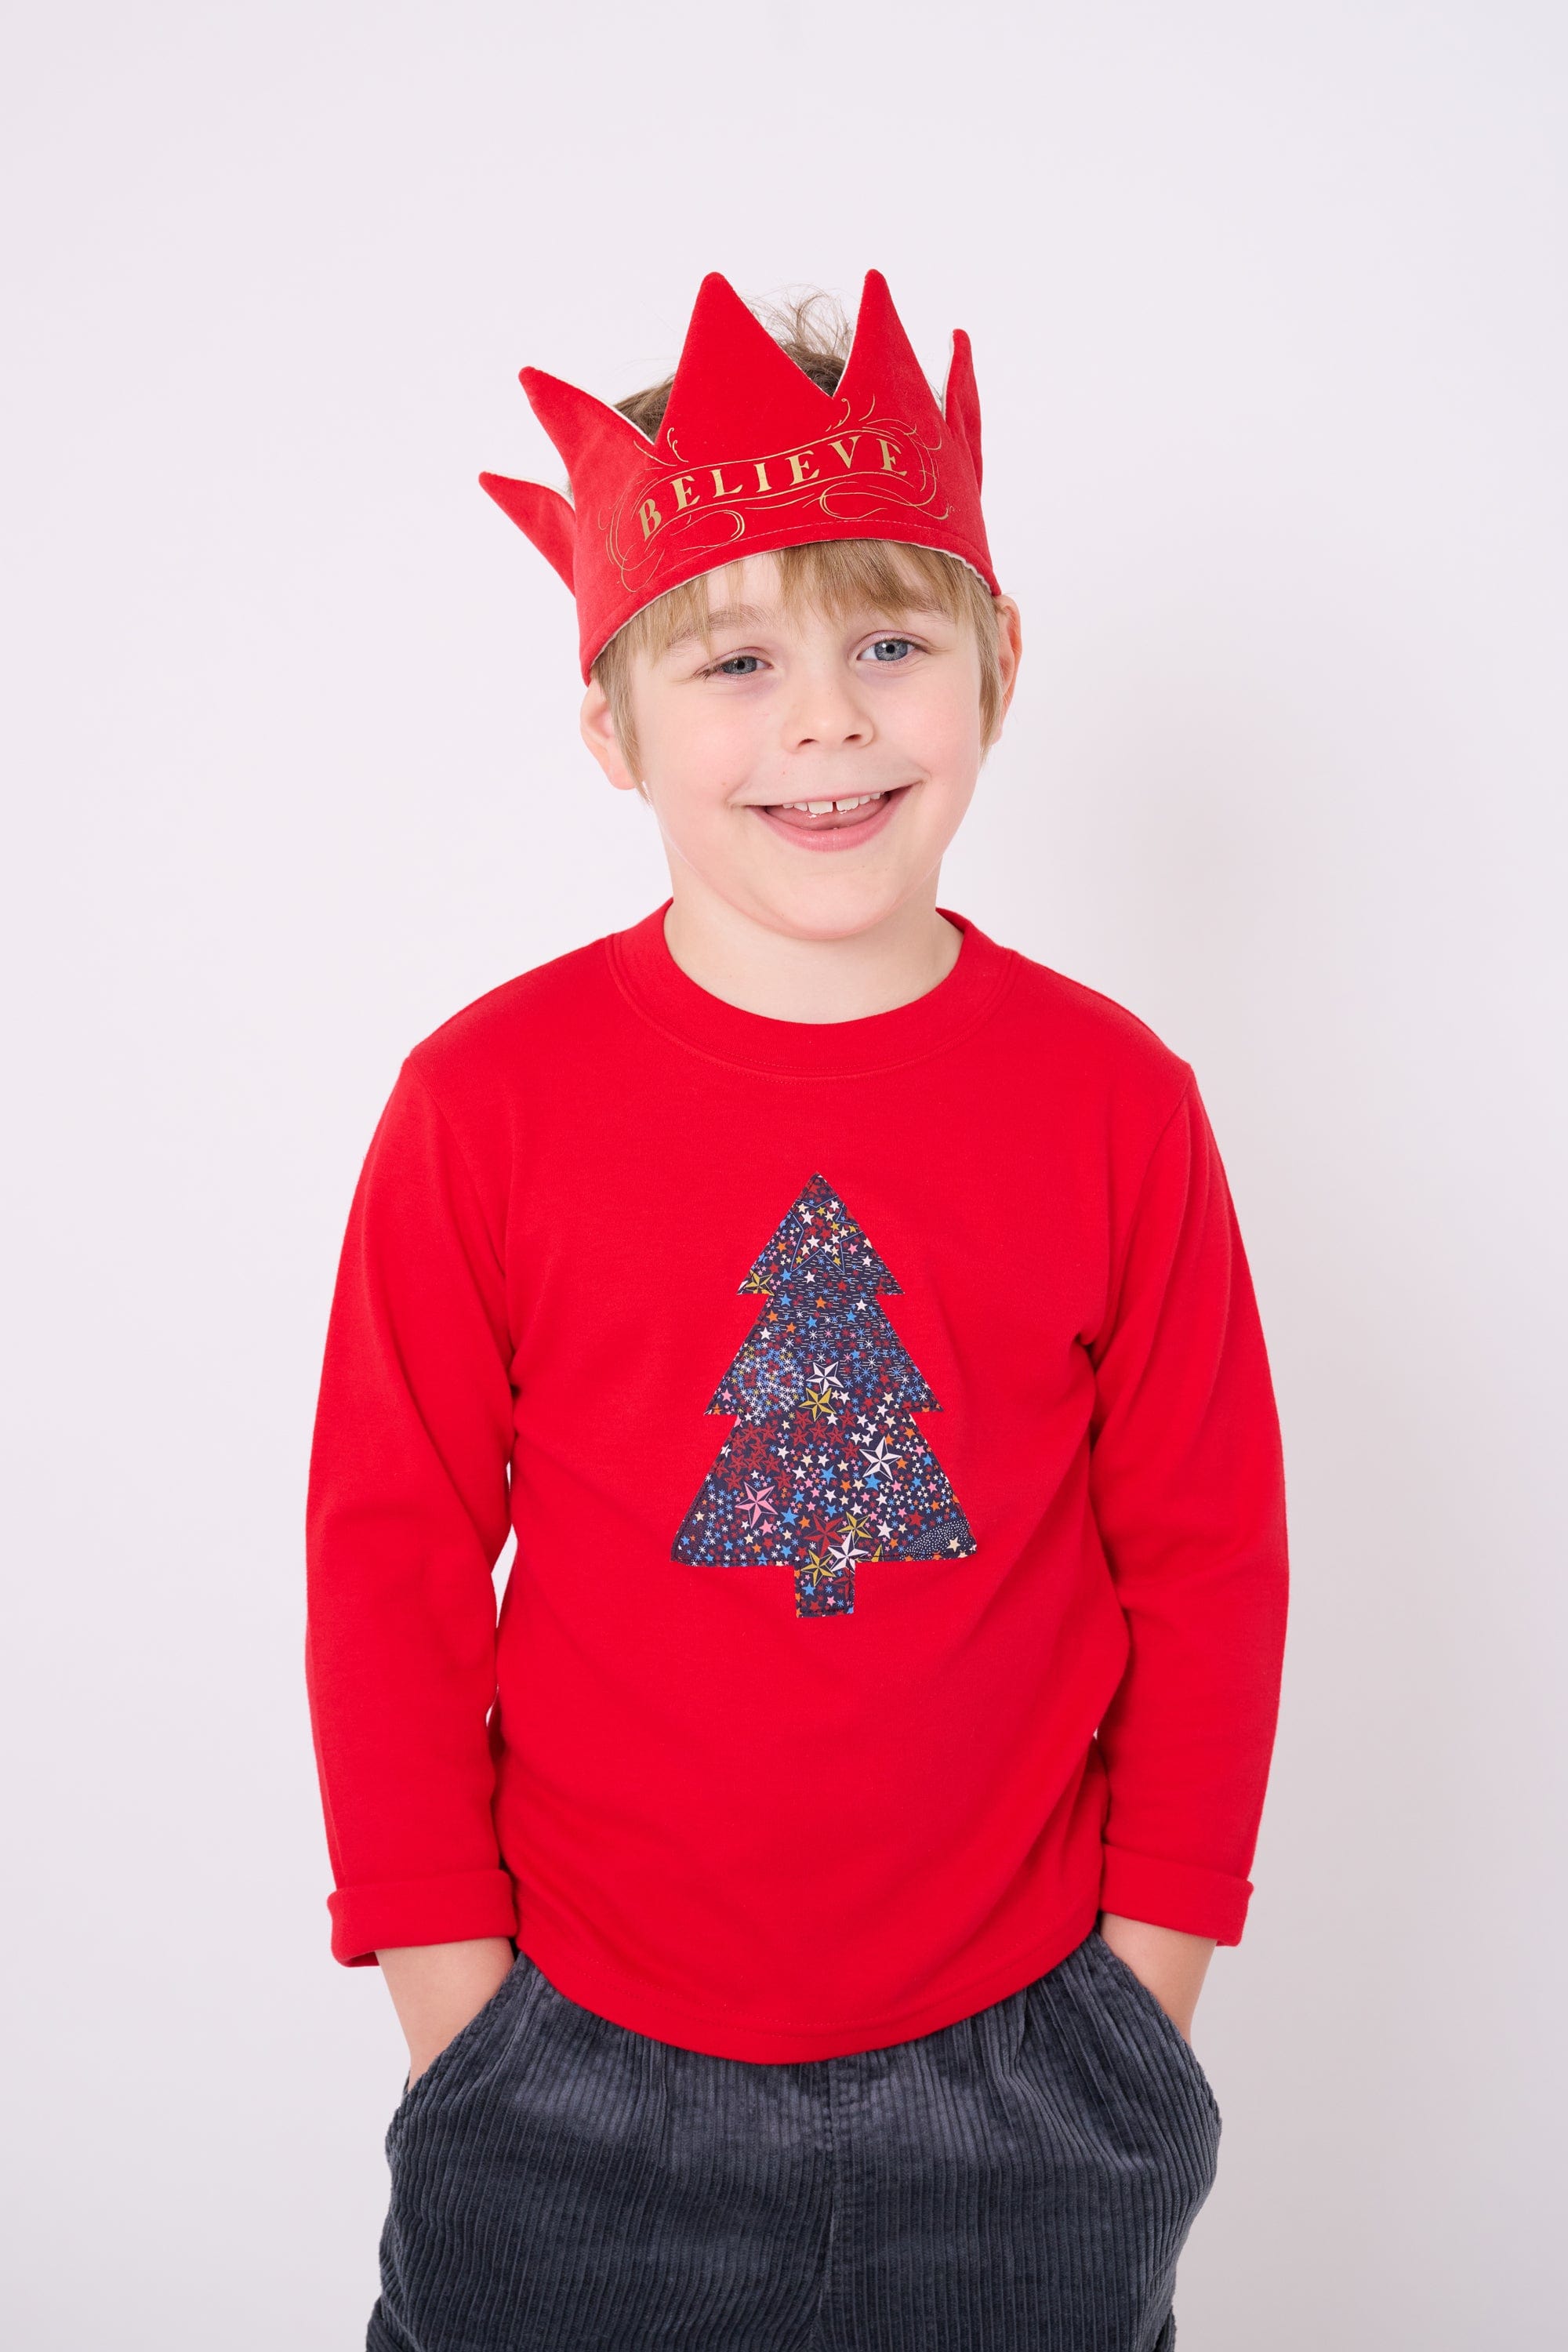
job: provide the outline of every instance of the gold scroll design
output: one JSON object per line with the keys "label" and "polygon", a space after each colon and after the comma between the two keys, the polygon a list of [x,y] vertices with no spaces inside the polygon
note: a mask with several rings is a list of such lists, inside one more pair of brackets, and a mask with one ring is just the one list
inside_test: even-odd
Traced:
{"label": "gold scroll design", "polygon": [[754,532],[765,538],[775,517],[795,520],[795,509],[814,508],[833,522],[873,521],[902,510],[921,509],[931,521],[942,521],[952,510],[942,496],[935,458],[942,440],[929,438],[896,416],[869,415],[764,457],[679,466],[643,477],[628,488],[607,519],[601,517],[609,557],[626,587],[639,588],[668,562],[696,551],[746,551],[737,543]]}

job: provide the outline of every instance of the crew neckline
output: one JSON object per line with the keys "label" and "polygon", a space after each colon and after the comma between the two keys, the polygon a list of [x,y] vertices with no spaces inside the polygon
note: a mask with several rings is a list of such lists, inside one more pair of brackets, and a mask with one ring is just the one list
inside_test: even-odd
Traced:
{"label": "crew neckline", "polygon": [[951,1045],[990,1014],[1018,968],[1016,951],[1000,946],[969,918],[945,906],[935,909],[963,933],[959,954],[947,974],[923,994],[896,1008],[840,1022],[797,1022],[753,1013],[721,1000],[690,978],[676,961],[665,939],[664,919],[673,902],[672,894],[641,920],[604,939],[616,983],[638,1013],[665,1035],[711,1059],[780,1076],[839,1077],[860,1076],[925,1058]]}

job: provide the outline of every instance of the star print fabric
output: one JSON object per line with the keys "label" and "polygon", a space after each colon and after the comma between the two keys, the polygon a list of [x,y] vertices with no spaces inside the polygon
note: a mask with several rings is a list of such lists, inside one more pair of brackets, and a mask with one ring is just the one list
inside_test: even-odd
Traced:
{"label": "star print fabric", "polygon": [[941,1406],[878,1301],[900,1286],[821,1172],[814,1173],[738,1287],[764,1297],[764,1307],[706,1409],[740,1417],[675,1538],[671,1558],[690,1564],[794,1566],[796,1615],[820,1618],[852,1612],[858,1563],[964,1557],[976,1549],[973,1534],[939,1462],[911,1415]]}

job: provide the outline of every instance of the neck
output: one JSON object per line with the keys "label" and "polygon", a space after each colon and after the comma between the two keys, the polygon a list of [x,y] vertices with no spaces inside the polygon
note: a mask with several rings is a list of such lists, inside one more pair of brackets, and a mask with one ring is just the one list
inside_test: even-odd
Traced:
{"label": "neck", "polygon": [[935,909],[936,877],[931,877],[929,893],[896,908],[873,925],[847,936],[804,937],[745,915],[712,893],[672,881],[672,902],[665,916],[664,935],[670,955],[682,971],[706,992],[743,1011],[776,1019],[819,1024],[853,1020],[896,1009],[923,995],[945,979],[958,959],[963,935]]}

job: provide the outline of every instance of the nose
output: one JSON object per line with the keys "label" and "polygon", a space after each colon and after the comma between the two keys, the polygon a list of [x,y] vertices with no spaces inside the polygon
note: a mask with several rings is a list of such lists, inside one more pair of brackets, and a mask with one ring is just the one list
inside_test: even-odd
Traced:
{"label": "nose", "polygon": [[829,750],[870,743],[874,732],[869,715],[841,660],[804,666],[795,673],[782,716],[784,748],[792,751],[813,749]]}

